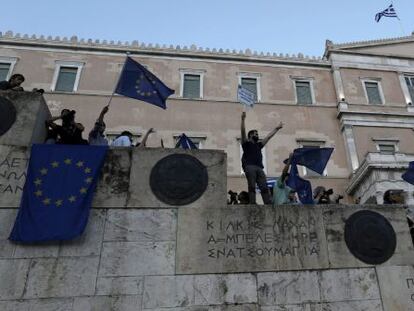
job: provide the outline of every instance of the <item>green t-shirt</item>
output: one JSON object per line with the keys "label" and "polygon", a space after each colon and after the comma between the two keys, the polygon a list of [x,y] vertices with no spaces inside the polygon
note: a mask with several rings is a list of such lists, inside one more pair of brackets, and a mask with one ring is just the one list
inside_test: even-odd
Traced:
{"label": "green t-shirt", "polygon": [[289,202],[289,194],[292,189],[283,182],[282,181],[280,176],[277,180],[273,189],[273,208],[275,205],[288,204]]}

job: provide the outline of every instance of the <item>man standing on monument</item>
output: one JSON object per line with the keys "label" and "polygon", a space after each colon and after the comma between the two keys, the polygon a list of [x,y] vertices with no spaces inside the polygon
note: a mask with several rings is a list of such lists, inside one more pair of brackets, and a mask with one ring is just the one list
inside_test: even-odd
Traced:
{"label": "man standing on monument", "polygon": [[263,158],[261,150],[267,143],[283,126],[282,122],[262,140],[260,142],[259,139],[258,130],[250,130],[246,136],[245,122],[246,112],[243,112],[241,116],[241,143],[243,151],[242,162],[242,167],[245,173],[248,185],[249,200],[250,204],[256,204],[256,183],[260,190],[264,204],[272,204],[269,190],[267,186],[266,176],[263,170]]}

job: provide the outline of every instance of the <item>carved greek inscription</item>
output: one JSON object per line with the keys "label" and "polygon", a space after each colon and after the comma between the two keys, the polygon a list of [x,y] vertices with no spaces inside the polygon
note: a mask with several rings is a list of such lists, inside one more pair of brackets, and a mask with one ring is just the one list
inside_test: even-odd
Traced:
{"label": "carved greek inscription", "polygon": [[21,193],[26,179],[26,168],[28,159],[24,158],[16,157],[9,157],[11,158],[0,159],[0,194],[7,194],[12,195]]}
{"label": "carved greek inscription", "polygon": [[205,223],[206,237],[206,256],[217,260],[242,258],[265,258],[302,256],[318,256],[320,252],[320,248],[315,219],[311,217],[305,220],[290,219],[279,216],[273,219],[258,220],[250,221],[238,218],[217,220],[207,219]]}
{"label": "carved greek inscription", "polygon": [[[407,289],[409,289],[411,293],[412,292],[414,291],[414,278],[408,278],[406,279],[406,283]],[[414,302],[414,293],[412,293],[410,297],[412,302]]]}

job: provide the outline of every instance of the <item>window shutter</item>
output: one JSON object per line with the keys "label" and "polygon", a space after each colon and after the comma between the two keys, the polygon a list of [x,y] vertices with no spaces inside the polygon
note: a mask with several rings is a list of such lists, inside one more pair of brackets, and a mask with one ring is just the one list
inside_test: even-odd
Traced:
{"label": "window shutter", "polygon": [[8,63],[0,63],[0,81],[2,81],[6,80],[10,69],[10,64]]}
{"label": "window shutter", "polygon": [[78,68],[74,67],[60,67],[58,79],[56,84],[55,91],[72,92],[74,91],[74,89]]}
{"label": "window shutter", "polygon": [[257,101],[257,79],[255,78],[241,78],[241,84],[243,88],[247,89],[255,94],[254,99],[255,97],[255,101]]}
{"label": "window shutter", "polygon": [[200,75],[196,75],[186,74],[184,76],[183,97],[186,98],[200,98]]}
{"label": "window shutter", "polygon": [[365,82],[365,85],[368,98],[369,104],[374,104],[379,105],[377,104],[382,104],[382,100],[380,95],[378,83],[374,82]]}
{"label": "window shutter", "polygon": [[297,101],[298,104],[311,105],[312,103],[312,96],[310,86],[310,82],[306,81],[296,81],[296,85]]}

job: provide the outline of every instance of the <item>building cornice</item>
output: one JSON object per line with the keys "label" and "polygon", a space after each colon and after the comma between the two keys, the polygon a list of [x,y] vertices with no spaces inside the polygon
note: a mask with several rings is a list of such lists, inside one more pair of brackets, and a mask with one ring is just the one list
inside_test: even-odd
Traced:
{"label": "building cornice", "polygon": [[129,53],[135,55],[173,56],[178,57],[206,59],[217,59],[233,61],[241,61],[263,63],[278,63],[307,66],[318,66],[329,67],[331,63],[319,57],[310,57],[301,53],[295,55],[257,52],[249,49],[239,51],[227,49],[213,49],[198,47],[196,45],[186,46],[180,46],[138,43],[138,41],[128,42],[115,41],[83,39],[79,39],[75,36],[68,38],[38,36],[34,35],[20,35],[9,31],[5,33],[0,32],[0,45],[39,47],[54,49],[78,50],[94,52],[103,52],[121,54]]}

